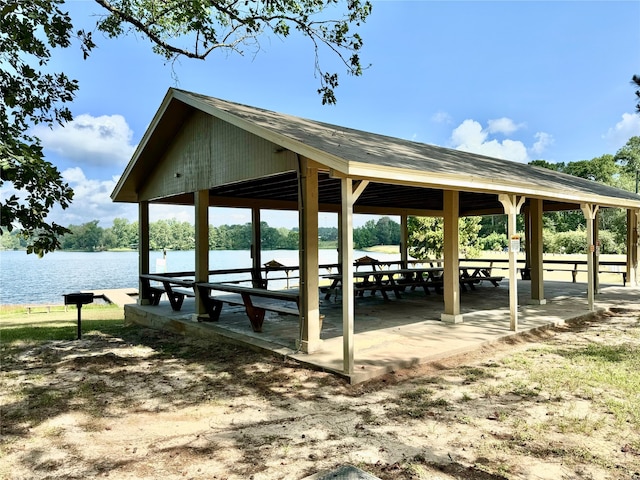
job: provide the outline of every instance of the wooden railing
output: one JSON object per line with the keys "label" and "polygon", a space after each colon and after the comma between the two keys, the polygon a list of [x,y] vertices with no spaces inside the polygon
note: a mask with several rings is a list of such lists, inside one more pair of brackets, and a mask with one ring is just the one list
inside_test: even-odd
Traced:
{"label": "wooden railing", "polygon": [[[299,279],[299,266],[272,266],[255,269],[250,267],[244,268],[209,270],[209,282],[222,282],[230,284],[251,283],[253,287],[266,288],[275,284],[275,288],[289,289],[294,286],[292,282]],[[161,273],[140,277],[144,280],[142,298],[152,298],[151,292],[159,293],[160,288],[153,286],[152,282],[160,283],[165,278],[179,286],[186,281],[194,281],[196,272],[190,271]],[[544,271],[565,271],[571,274],[572,281],[576,283],[578,273],[587,273],[587,260],[576,260],[544,259],[543,266]],[[460,266],[479,267],[485,268],[490,272],[495,269],[502,270],[509,270],[508,258],[489,259],[487,258],[459,259]],[[626,265],[625,261],[600,260],[599,265],[599,273],[612,273],[621,275],[623,284],[626,285]],[[402,266],[402,262],[397,259],[392,261],[375,261],[375,268],[382,269],[394,269]],[[429,266],[433,267],[441,265],[442,260],[409,260],[409,266],[424,267]],[[339,272],[339,264],[320,264],[320,276]],[[523,278],[527,278],[524,259],[517,259],[517,267]],[[356,269],[373,269],[372,263],[355,265]]]}
{"label": "wooden railing", "polygon": [[[587,260],[549,259],[543,259],[543,270],[551,272],[556,271],[566,271],[571,273],[572,282],[576,283],[578,272],[587,273]],[[624,285],[626,285],[626,262],[622,261],[604,260],[598,261],[599,269],[599,273],[607,273],[620,274]],[[509,270],[509,259],[479,259],[460,259],[460,263],[471,266],[478,265],[488,265],[490,269],[494,269]],[[525,259],[517,259],[517,267],[520,272],[525,272],[524,277],[526,277],[525,263]]]}

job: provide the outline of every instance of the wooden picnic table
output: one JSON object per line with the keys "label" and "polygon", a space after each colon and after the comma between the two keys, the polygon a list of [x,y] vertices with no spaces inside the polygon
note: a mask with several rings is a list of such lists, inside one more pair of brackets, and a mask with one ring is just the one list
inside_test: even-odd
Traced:
{"label": "wooden picnic table", "polygon": [[460,266],[460,285],[465,291],[468,284],[471,289],[475,289],[475,285],[483,281],[488,281],[496,287],[499,287],[499,282],[503,280],[504,276],[492,276],[490,268],[479,266],[471,267],[473,266]]}
{"label": "wooden picnic table", "polygon": [[[173,277],[165,275],[141,274],[140,278],[142,285],[142,298],[149,299],[152,305],[158,305],[160,301],[162,294],[166,294],[174,311],[179,311],[183,303],[185,297],[191,297],[195,296],[194,287],[195,283],[193,279],[189,279],[178,277]],[[162,284],[162,287],[152,285],[151,282],[156,282]]]}
{"label": "wooden picnic table", "polygon": [[[429,288],[434,288],[437,294],[442,292],[443,280],[442,276],[444,271],[444,267],[427,267],[423,268],[412,268],[377,270],[355,271],[353,275],[354,279],[354,290],[359,296],[363,296],[364,292],[370,291],[372,296],[379,290],[385,300],[389,299],[387,292],[393,291],[397,299],[401,298],[401,294],[408,286],[413,290],[418,287],[423,289],[426,295],[430,294]],[[468,285],[471,289],[475,289],[475,285],[483,281],[490,281],[494,286],[498,286],[503,277],[499,276],[492,276],[490,270],[485,267],[460,266],[460,286],[466,291]],[[332,294],[342,285],[342,274],[331,274],[322,277],[331,280],[331,284],[326,290],[324,299],[329,300]]]}
{"label": "wooden picnic table", "polygon": [[[389,300],[387,291],[394,290],[395,296],[400,299],[399,287],[394,284],[393,276],[395,271],[387,270],[368,270],[364,271],[356,271],[353,273],[354,283],[354,290],[359,296],[363,296],[365,291],[370,291],[373,296],[376,291],[380,291],[385,300]],[[342,282],[342,274],[330,274],[322,277],[331,280],[331,284],[325,295],[325,299],[330,299],[331,294],[337,291]]]}
{"label": "wooden picnic table", "polygon": [[[219,319],[223,304],[236,305],[244,306],[254,332],[261,332],[266,310],[283,314],[299,316],[300,295],[298,290],[272,290],[243,286],[235,284],[200,282],[195,285],[200,293],[200,297],[209,316],[206,321],[215,321]],[[221,292],[231,293],[236,295],[217,295]]]}
{"label": "wooden picnic table", "polygon": [[[389,299],[387,292],[393,291],[396,298],[401,298],[401,292],[409,285],[422,287],[428,295],[428,286],[437,284],[438,274],[444,270],[440,267],[431,267],[429,268],[388,269],[380,270],[366,270],[353,272],[354,282],[354,290],[359,296],[363,296],[365,291],[370,291],[373,296],[376,291],[380,291],[385,301]],[[325,294],[325,300],[330,299],[332,293],[336,292],[342,282],[342,274],[330,274],[322,277],[331,280],[331,284]]]}

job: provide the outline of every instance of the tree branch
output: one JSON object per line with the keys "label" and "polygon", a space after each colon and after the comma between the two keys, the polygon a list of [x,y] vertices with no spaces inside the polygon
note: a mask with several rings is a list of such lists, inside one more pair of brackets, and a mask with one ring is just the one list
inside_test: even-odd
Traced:
{"label": "tree branch", "polygon": [[[348,12],[339,20],[312,20],[312,15],[320,14],[332,1],[321,2],[302,0],[297,2],[259,1],[244,1],[204,0],[185,2],[166,0],[156,12],[155,3],[150,4],[144,0],[94,0],[110,14],[98,24],[100,29],[113,37],[122,34],[122,24],[127,24],[147,37],[159,52],[169,59],[184,56],[188,58],[204,60],[216,49],[227,49],[243,55],[240,45],[247,45],[250,40],[259,45],[258,38],[267,28],[278,37],[288,37],[291,26],[311,40],[314,47],[315,71],[320,74],[321,88],[318,93],[323,93],[323,103],[335,103],[333,90],[337,85],[337,75],[325,72],[320,68],[319,49],[322,44],[339,58],[350,73],[357,76],[363,72],[357,53],[363,44],[359,34],[349,32],[349,24],[363,22],[372,10],[369,1],[352,0],[348,4]],[[193,46],[183,46],[178,43],[187,40]],[[352,52],[351,56],[346,56],[345,51]],[[222,30],[220,34],[216,32],[218,28]]]}

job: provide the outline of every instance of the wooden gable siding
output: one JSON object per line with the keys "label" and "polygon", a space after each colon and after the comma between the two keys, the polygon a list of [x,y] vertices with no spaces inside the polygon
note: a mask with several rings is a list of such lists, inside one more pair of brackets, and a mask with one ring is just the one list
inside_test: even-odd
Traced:
{"label": "wooden gable siding", "polygon": [[268,176],[284,172],[297,170],[297,160],[293,153],[282,149],[270,142],[203,112],[196,111],[184,124],[171,143],[165,153],[149,171],[149,176],[140,194],[140,200],[151,200],[208,189],[221,185]]}

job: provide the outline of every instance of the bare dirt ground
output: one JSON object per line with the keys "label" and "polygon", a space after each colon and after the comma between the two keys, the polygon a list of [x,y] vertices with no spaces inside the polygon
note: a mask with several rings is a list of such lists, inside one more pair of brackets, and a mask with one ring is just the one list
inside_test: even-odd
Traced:
{"label": "bare dirt ground", "polygon": [[[118,337],[89,332],[79,341],[54,341],[3,349],[1,376],[2,438],[0,445],[0,479],[66,479],[107,477],[121,479],[299,479],[349,463],[383,479],[640,479],[640,386],[632,387],[629,399],[607,383],[607,376],[621,375],[615,367],[640,347],[640,311],[620,311],[576,324],[540,332],[432,365],[398,372],[368,383],[350,386],[330,374],[306,370],[292,363],[230,345],[194,342],[171,334],[127,326]],[[630,382],[638,382],[639,364],[625,374]],[[594,368],[603,369],[603,380],[592,383]]]}

